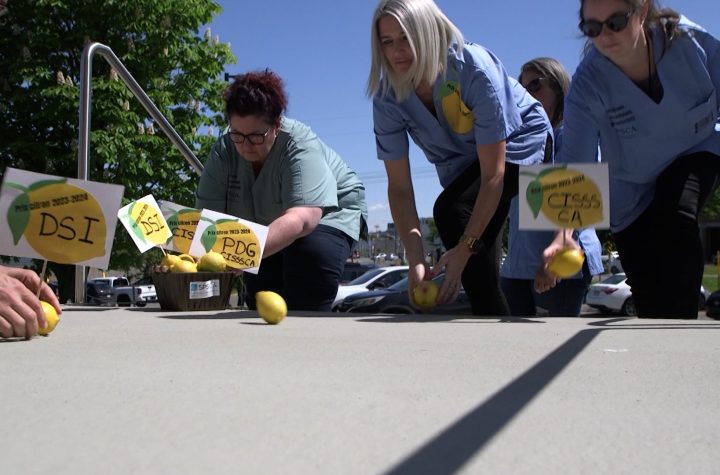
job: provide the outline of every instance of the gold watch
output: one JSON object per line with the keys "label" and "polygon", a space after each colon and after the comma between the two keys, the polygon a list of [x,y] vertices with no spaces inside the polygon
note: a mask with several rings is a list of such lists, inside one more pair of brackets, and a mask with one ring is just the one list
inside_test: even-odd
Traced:
{"label": "gold watch", "polygon": [[482,248],[483,244],[480,238],[463,234],[460,239],[460,241],[466,244],[469,249],[471,253],[475,254]]}

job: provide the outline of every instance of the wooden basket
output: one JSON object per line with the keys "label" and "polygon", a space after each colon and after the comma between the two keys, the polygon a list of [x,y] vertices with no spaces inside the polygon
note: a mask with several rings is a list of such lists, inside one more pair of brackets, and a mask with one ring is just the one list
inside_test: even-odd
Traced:
{"label": "wooden basket", "polygon": [[160,306],[163,310],[180,311],[222,310],[227,307],[235,276],[233,272],[195,272],[191,273],[153,273],[152,276]]}

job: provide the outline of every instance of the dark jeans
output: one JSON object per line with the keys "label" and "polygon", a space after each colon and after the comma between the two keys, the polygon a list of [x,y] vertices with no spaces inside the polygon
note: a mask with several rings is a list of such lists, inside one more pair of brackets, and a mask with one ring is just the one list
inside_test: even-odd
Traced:
{"label": "dark jeans", "polygon": [[[461,281],[470,302],[473,314],[481,316],[509,316],[508,305],[500,288],[498,271],[499,255],[498,248],[495,244],[501,230],[508,215],[511,200],[518,192],[518,166],[506,162],[503,191],[496,210],[481,237],[483,246],[480,251],[470,257],[462,274]],[[457,246],[471,215],[480,187],[480,167],[478,162],[473,162],[457,179],[444,189],[435,202],[433,213],[435,223],[446,250]]]}
{"label": "dark jeans", "polygon": [[289,246],[276,254],[262,260],[258,275],[243,273],[243,279],[247,289],[246,303],[250,309],[256,309],[255,293],[259,291],[274,291],[284,298],[289,310],[329,311],[337,293],[338,285],[346,260],[350,255],[351,246],[354,241],[343,232],[332,227],[320,224],[311,234],[298,239]]}
{"label": "dark jeans", "polygon": [[697,319],[699,293],[702,280],[704,261],[697,217],[707,198],[717,186],[720,176],[720,157],[706,152],[689,155],[676,159],[657,179],[654,199],[646,210],[629,226],[613,235],[633,295],[639,318],[676,318]]}
{"label": "dark jeans", "polygon": [[546,309],[551,317],[576,317],[580,315],[586,291],[592,279],[587,262],[583,265],[583,278],[561,280],[554,288],[539,295],[534,289],[534,280],[522,279],[501,278],[501,286],[509,305],[511,315],[523,317],[536,316],[536,306]]}

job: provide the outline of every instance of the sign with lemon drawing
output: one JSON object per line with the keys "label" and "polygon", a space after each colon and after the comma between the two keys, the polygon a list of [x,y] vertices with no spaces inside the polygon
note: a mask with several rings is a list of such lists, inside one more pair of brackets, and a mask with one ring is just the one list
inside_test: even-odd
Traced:
{"label": "sign with lemon drawing", "polygon": [[158,203],[172,234],[170,238],[161,246],[165,249],[183,254],[189,254],[192,241],[200,218],[201,210],[191,208],[164,200],[159,200]]}
{"label": "sign with lemon drawing", "polygon": [[60,177],[15,169],[7,167],[0,193],[0,219],[6,219],[8,226],[0,226],[0,254],[19,257],[38,258],[59,263],[85,265],[104,269],[108,267],[116,224],[115,215],[121,202],[124,187],[116,185]]}
{"label": "sign with lemon drawing", "polygon": [[520,168],[519,187],[519,229],[548,230],[562,228],[580,228],[584,227],[609,228],[609,192],[607,164],[549,164],[543,165],[524,166]]}
{"label": "sign with lemon drawing", "polygon": [[268,233],[268,227],[225,214],[203,209],[191,245],[189,254],[196,256],[201,256],[211,251],[219,252],[225,259],[228,266],[257,274]]}
{"label": "sign with lemon drawing", "polygon": [[118,217],[123,224],[135,243],[139,250],[143,253],[152,248],[164,244],[172,235],[170,229],[156,201],[152,195],[146,195],[120,209],[117,214]]}

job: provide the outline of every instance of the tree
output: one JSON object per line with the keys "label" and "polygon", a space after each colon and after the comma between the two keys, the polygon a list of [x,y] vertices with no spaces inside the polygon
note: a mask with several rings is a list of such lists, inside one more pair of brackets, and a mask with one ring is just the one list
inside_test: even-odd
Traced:
{"label": "tree", "polygon": [[[76,177],[80,62],[84,46],[90,42],[100,42],[110,47],[197,156],[203,161],[216,137],[199,134],[199,130],[217,130],[224,125],[221,94],[226,84],[222,74],[227,64],[236,62],[229,46],[212,37],[209,29],[199,32],[222,8],[212,0],[10,0],[0,21],[0,173],[4,174],[5,166],[62,176]],[[105,61],[97,56],[93,64],[92,110],[89,174],[89,180],[125,185],[123,204],[151,193],[157,198],[188,205],[194,205],[195,172],[150,119],[146,112]],[[110,264],[111,268],[142,267],[143,258],[118,222]],[[61,282],[61,297],[66,298],[74,292],[73,266],[50,265]]]}

